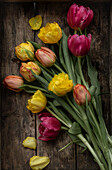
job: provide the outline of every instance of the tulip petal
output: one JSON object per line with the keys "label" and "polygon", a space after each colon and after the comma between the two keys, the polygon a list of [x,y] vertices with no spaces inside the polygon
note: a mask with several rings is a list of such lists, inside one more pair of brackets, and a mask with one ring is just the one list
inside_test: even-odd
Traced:
{"label": "tulip petal", "polygon": [[34,17],[29,20],[29,23],[31,27],[31,29],[36,30],[40,29],[40,28],[42,24],[42,17],[39,15],[38,15]]}
{"label": "tulip petal", "polygon": [[47,117],[41,124],[46,128],[50,129],[51,130],[57,131],[60,130],[61,126],[60,122],[55,118],[51,117]]}
{"label": "tulip petal", "polygon": [[52,113],[47,112],[43,112],[39,114],[38,118],[42,121],[43,121],[43,118],[50,117],[54,117],[50,114]]}

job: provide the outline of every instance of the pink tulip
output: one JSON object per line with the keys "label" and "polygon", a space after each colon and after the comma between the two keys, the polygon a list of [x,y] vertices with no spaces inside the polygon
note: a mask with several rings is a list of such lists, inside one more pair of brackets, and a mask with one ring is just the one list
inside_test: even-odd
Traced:
{"label": "pink tulip", "polygon": [[48,48],[46,47],[41,47],[41,49],[38,49],[35,54],[36,57],[44,67],[48,67],[52,66],[55,62],[56,61],[56,57],[55,53]]}
{"label": "pink tulip", "polygon": [[74,36],[69,36],[68,41],[68,47],[71,52],[74,56],[81,57],[85,56],[87,54],[90,49],[91,39],[91,34],[88,34],[88,37],[84,36],[86,35],[80,35],[80,36],[77,34],[72,35]]}
{"label": "pink tulip", "polygon": [[73,92],[73,96],[75,101],[78,105],[82,105],[86,103],[86,94],[87,96],[88,103],[91,99],[91,96],[89,92],[85,86],[80,84],[76,84],[78,85],[74,86]]}
{"label": "pink tulip", "polygon": [[84,6],[79,6],[76,4],[72,4],[74,5],[71,5],[68,11],[67,16],[67,20],[68,24],[72,29],[77,30],[78,30],[78,27],[82,30],[87,27],[93,18],[93,12],[89,7],[85,8]]}
{"label": "pink tulip", "polygon": [[16,92],[20,92],[21,90],[22,89],[18,88],[24,84],[23,78],[22,80],[22,77],[14,75],[10,75],[8,76],[3,80],[3,84],[9,89]]}
{"label": "pink tulip", "polygon": [[39,119],[42,121],[40,125],[39,126],[39,133],[42,135],[38,137],[40,138],[38,139],[45,141],[47,141],[55,139],[58,135],[61,128],[61,125],[59,121],[49,113],[45,112],[39,114]]}

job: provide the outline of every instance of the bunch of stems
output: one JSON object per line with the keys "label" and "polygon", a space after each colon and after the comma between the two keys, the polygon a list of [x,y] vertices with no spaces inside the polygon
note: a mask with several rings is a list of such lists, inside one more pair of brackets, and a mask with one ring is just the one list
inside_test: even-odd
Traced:
{"label": "bunch of stems", "polygon": [[[56,117],[63,125],[62,128],[63,130],[67,131],[68,135],[71,137],[72,141],[61,149],[62,150],[69,146],[70,144],[75,143],[81,146],[85,149],[88,148],[101,170],[112,170],[112,153],[111,149],[112,145],[112,139],[107,130],[103,117],[102,110],[102,106],[100,94],[100,86],[97,77],[97,71],[93,68],[89,55],[84,58],[77,58],[69,53],[67,42],[67,37],[63,31],[63,36],[60,42],[59,47],[59,56],[55,64],[51,68],[46,68],[35,59],[34,62],[38,64],[41,68],[42,74],[38,76],[32,72],[38,82],[35,84],[31,84],[25,83],[21,88],[28,92],[33,93],[37,90],[43,91],[48,100],[47,107],[46,105],[46,110]],[[66,96],[62,97],[57,96],[53,93],[48,90],[48,84],[52,79],[54,75],[59,73],[64,72],[68,74],[70,79],[72,79],[74,86],[77,84],[84,84],[90,93],[92,98],[89,104],[86,96],[86,105],[80,106],[75,103],[73,96],[73,91],[67,94]],[[88,69],[88,73],[91,82],[89,86],[87,82],[86,83],[83,73],[82,68],[84,62],[87,62]],[[32,41],[32,43],[36,49],[36,42],[35,44]],[[93,76],[94,73],[94,78]]]}

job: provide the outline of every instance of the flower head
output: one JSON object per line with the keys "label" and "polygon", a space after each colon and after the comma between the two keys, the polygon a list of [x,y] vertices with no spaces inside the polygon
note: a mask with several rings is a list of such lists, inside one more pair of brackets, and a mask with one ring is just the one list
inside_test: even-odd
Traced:
{"label": "flower head", "polygon": [[68,11],[67,16],[67,20],[68,24],[72,29],[77,30],[78,30],[78,27],[82,30],[87,27],[92,20],[93,18],[93,12],[89,7],[85,8],[84,6],[78,6],[78,5],[74,3],[75,4],[71,5]]}
{"label": "flower head", "polygon": [[53,92],[54,93],[58,96],[64,96],[64,95],[72,90],[73,86],[72,80],[69,80],[68,74],[62,73],[57,74],[59,75],[54,75],[54,76],[48,86],[48,90]]}
{"label": "flower head", "polygon": [[26,63],[22,63],[20,68],[20,72],[21,74],[24,78],[26,80],[29,82],[31,82],[35,80],[36,79],[32,74],[31,70],[37,75],[39,75],[41,71],[40,67],[36,64],[33,62],[28,62]]}
{"label": "flower head", "polygon": [[88,37],[84,36],[86,35],[80,35],[80,36],[77,34],[72,35],[74,36],[69,36],[68,41],[68,47],[71,52],[74,56],[81,57],[85,56],[87,54],[90,49],[91,39],[91,34],[88,34]]}
{"label": "flower head", "polygon": [[91,96],[89,92],[85,86],[80,84],[76,84],[78,85],[74,86],[73,92],[73,96],[75,101],[78,105],[82,105],[86,103],[86,94],[87,96],[88,103],[91,99]]}
{"label": "flower head", "polygon": [[48,67],[52,66],[55,62],[56,61],[56,57],[55,53],[48,48],[44,47],[41,47],[41,49],[38,49],[35,54],[37,58],[44,67]]}
{"label": "flower head", "polygon": [[58,136],[59,132],[61,129],[61,125],[59,121],[49,113],[45,112],[39,114],[39,118],[42,122],[39,126],[39,134],[40,132],[41,136],[39,136],[39,139],[44,141],[48,141],[54,139]]}
{"label": "flower head", "polygon": [[33,113],[38,113],[42,111],[46,106],[47,102],[47,100],[44,94],[39,90],[37,90],[31,98],[31,99],[28,100],[28,103],[27,108]]}
{"label": "flower head", "polygon": [[49,157],[45,156],[32,156],[34,157],[30,158],[30,165],[31,169],[36,170],[41,170],[46,167],[49,163],[50,161]]}
{"label": "flower head", "polygon": [[36,30],[40,29],[42,22],[42,17],[39,15],[38,15],[34,17],[29,20],[29,23],[31,27],[31,29]]}
{"label": "flower head", "polygon": [[32,60],[33,60],[34,56],[34,49],[33,45],[29,42],[27,40],[27,43],[22,43],[15,47],[15,53],[18,58],[23,61]]}
{"label": "flower head", "polygon": [[3,80],[3,84],[9,89],[16,92],[20,92],[21,90],[22,89],[18,88],[24,84],[23,78],[22,80],[22,77],[14,75],[10,75],[8,76]]}
{"label": "flower head", "polygon": [[37,143],[36,139],[33,137],[27,137],[23,142],[23,146],[27,148],[34,149],[36,149]]}
{"label": "flower head", "polygon": [[46,26],[40,29],[40,34],[39,32],[38,36],[44,43],[53,44],[57,43],[61,38],[62,36],[62,31],[58,24],[55,22],[53,23],[47,23]]}

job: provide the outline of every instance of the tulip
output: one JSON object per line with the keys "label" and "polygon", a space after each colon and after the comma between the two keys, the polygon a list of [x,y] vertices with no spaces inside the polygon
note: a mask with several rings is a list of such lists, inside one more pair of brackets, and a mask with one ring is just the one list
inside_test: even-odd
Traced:
{"label": "tulip", "polygon": [[91,96],[89,92],[85,86],[80,84],[76,84],[78,85],[74,86],[73,92],[73,96],[75,101],[78,105],[82,105],[86,103],[86,95],[87,97],[87,101],[89,102],[91,100]]}
{"label": "tulip", "polygon": [[67,93],[71,91],[73,87],[73,83],[72,80],[69,80],[68,74],[62,73],[57,74],[59,75],[54,75],[54,76],[48,86],[48,90],[53,92],[54,93],[58,96],[63,96]]}
{"label": "tulip", "polygon": [[17,57],[18,58],[23,61],[32,60],[34,59],[34,49],[33,45],[29,42],[27,40],[27,43],[22,43],[15,47],[15,53]]}
{"label": "tulip", "polygon": [[36,170],[41,170],[47,166],[50,162],[50,161],[49,157],[45,156],[32,156],[34,157],[30,158],[30,165],[31,169]]}
{"label": "tulip", "polygon": [[42,121],[40,125],[39,126],[39,133],[42,135],[38,137],[40,138],[38,139],[45,141],[53,140],[54,139],[58,136],[59,132],[61,129],[61,125],[59,121],[49,113],[44,112],[39,114],[39,119]]}
{"label": "tulip", "polygon": [[44,94],[39,90],[37,90],[31,98],[31,99],[28,100],[28,105],[26,106],[28,110],[29,110],[33,113],[38,113],[42,111],[46,106],[47,102],[47,100]]}
{"label": "tulip", "polygon": [[78,30],[78,27],[82,30],[88,26],[92,20],[93,18],[93,12],[89,7],[85,8],[84,6],[79,6],[76,4],[72,4],[74,5],[71,5],[68,11],[67,16],[67,20],[68,24],[72,29],[77,30]]}
{"label": "tulip", "polygon": [[23,146],[27,148],[34,149],[36,149],[37,143],[36,139],[33,137],[27,137],[23,142]]}
{"label": "tulip", "polygon": [[22,80],[22,77],[14,75],[10,75],[8,76],[3,80],[3,84],[9,89],[16,92],[20,92],[21,90],[22,89],[18,88],[24,84],[23,78]]}
{"label": "tulip", "polygon": [[61,38],[62,36],[62,31],[58,24],[55,22],[53,23],[47,23],[46,26],[40,29],[40,34],[39,32],[38,36],[44,43],[53,44],[57,43]]}
{"label": "tulip", "polygon": [[40,67],[38,65],[33,62],[28,62],[26,63],[22,63],[20,69],[20,73],[24,78],[26,80],[29,82],[31,82],[35,80],[37,79],[32,75],[31,69],[36,75],[39,75],[41,71]]}
{"label": "tulip", "polygon": [[52,66],[55,62],[56,61],[56,57],[55,53],[48,48],[44,47],[41,47],[41,49],[38,49],[35,54],[37,58],[44,67],[48,67]]}
{"label": "tulip", "polygon": [[91,39],[91,34],[88,34],[88,37],[84,36],[86,35],[80,35],[80,36],[77,34],[72,35],[74,36],[69,36],[68,41],[68,47],[71,52],[74,56],[81,57],[85,56],[87,54],[90,49]]}

